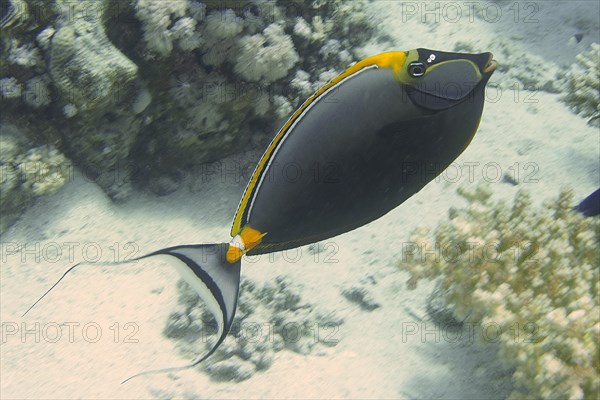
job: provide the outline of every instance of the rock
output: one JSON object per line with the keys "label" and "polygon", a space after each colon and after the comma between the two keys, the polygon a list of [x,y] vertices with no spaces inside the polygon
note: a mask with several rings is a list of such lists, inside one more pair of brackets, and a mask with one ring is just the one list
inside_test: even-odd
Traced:
{"label": "rock", "polygon": [[189,329],[191,322],[189,317],[185,311],[177,312],[171,313],[168,319],[167,323],[163,332],[167,337],[172,338],[180,338],[186,336],[189,331]]}
{"label": "rock", "polygon": [[255,365],[251,361],[246,361],[236,356],[231,357],[231,358],[214,363],[206,367],[207,372],[216,380],[227,381],[233,381],[238,382],[249,379],[255,373],[256,369]]}
{"label": "rock", "polygon": [[176,191],[180,187],[180,182],[170,176],[164,175],[159,177],[158,177],[150,182],[150,190],[159,196],[165,196]]}
{"label": "rock", "polygon": [[462,329],[463,323],[455,318],[452,307],[448,305],[444,297],[443,289],[438,285],[430,295],[427,302],[427,312],[433,322],[443,328],[450,329]]}
{"label": "rock", "polygon": [[[207,373],[219,380],[245,380],[256,371],[268,369],[273,363],[275,353],[285,349],[302,354],[311,354],[322,345],[330,347],[336,345],[340,340],[335,337],[331,341],[328,332],[343,323],[343,319],[332,311],[322,310],[316,305],[303,301],[301,286],[296,284],[287,276],[278,276],[272,281],[260,286],[248,278],[242,278],[238,303],[238,311],[228,336],[212,356],[203,363],[204,369]],[[168,320],[166,329],[175,337],[195,338],[200,332],[200,338],[184,341],[178,346],[185,355],[204,353],[212,348],[216,339],[216,324],[202,303],[197,301],[197,296],[186,283],[181,280],[178,284],[179,296],[179,305]],[[322,327],[327,337],[319,336]],[[189,318],[189,324],[186,328],[187,320],[183,315]]]}
{"label": "rock", "polygon": [[[50,46],[49,71],[62,98],[73,104],[80,110],[89,111],[99,108],[106,108],[116,103],[118,99],[124,97],[128,88],[128,84],[137,77],[138,67],[110,42],[106,36],[102,22],[102,13],[92,18],[73,18],[73,15],[66,15],[58,21],[63,21],[51,39]],[[98,7],[98,3],[88,0],[82,1],[75,5],[67,0],[57,0],[57,8],[67,13],[83,12],[87,7],[99,11],[105,9],[105,5]]]}
{"label": "rock", "polygon": [[371,293],[366,286],[355,286],[344,290],[343,289],[342,293],[348,300],[357,304],[363,309],[366,310],[371,311],[380,307],[380,305],[373,297]]}

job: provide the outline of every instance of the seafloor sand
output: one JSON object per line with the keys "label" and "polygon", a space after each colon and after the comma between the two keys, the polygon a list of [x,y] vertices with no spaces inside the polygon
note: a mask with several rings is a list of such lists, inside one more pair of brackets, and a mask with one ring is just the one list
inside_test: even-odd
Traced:
{"label": "seafloor sand", "polygon": [[[286,262],[280,255],[244,265],[242,273],[260,282],[284,274],[303,285],[303,295],[314,303],[326,303],[346,319],[336,334],[341,343],[306,356],[286,351],[278,352],[271,368],[241,383],[215,382],[197,370],[143,377],[121,386],[121,380],[141,370],[186,364],[175,348],[175,342],[161,335],[166,319],[176,302],[176,272],[150,261],[124,267],[81,267],[24,318],[20,314],[72,264],[67,250],[73,247],[76,262],[100,249],[104,260],[114,259],[114,245],[120,248],[120,258],[127,256],[127,241],[139,246],[139,254],[170,245],[228,240],[229,223],[245,184],[229,175],[223,180],[217,175],[205,182],[191,182],[165,198],[139,193],[123,205],[112,204],[95,184],[78,175],[59,192],[38,202],[2,237],[1,300],[2,337],[0,378],[2,399],[141,398],[503,398],[512,390],[510,373],[498,362],[494,345],[479,346],[466,336],[454,343],[445,336],[403,335],[407,326],[429,321],[424,307],[433,285],[422,285],[415,291],[405,290],[406,275],[395,270],[403,241],[417,224],[434,224],[446,216],[448,208],[465,204],[454,192],[460,184],[469,184],[466,168],[461,178],[435,181],[390,214],[360,229],[330,240],[338,249],[331,263],[307,254],[296,263]],[[599,133],[569,111],[556,94],[534,92],[535,103],[527,103],[507,92],[496,102],[487,102],[478,135],[456,164],[479,163],[474,180],[479,183],[483,164],[496,163],[505,171],[517,163],[523,175],[528,162],[537,165],[536,182],[513,185],[499,181],[491,185],[496,198],[511,198],[518,189],[528,189],[536,200],[555,196],[561,186],[572,186],[580,199],[598,186]],[[594,1],[569,6],[544,3],[535,25],[503,20],[495,24],[479,22],[435,26],[411,21],[401,25],[400,3],[377,1],[369,12],[376,13],[399,49],[422,47],[452,49],[455,42],[477,37],[483,47],[502,34],[527,38],[527,44],[515,45],[514,52],[531,51],[553,63],[570,64],[585,47],[567,47],[567,41],[575,31],[561,14],[574,19],[578,12],[594,12]],[[369,274],[379,281],[372,291],[382,306],[370,313],[347,301],[339,292]],[[227,160],[227,165],[257,159],[254,152]],[[13,243],[24,244],[30,252],[5,253]],[[63,327],[61,338],[56,338],[56,324],[72,323],[73,333]],[[382,51],[382,45],[373,44],[365,52]],[[126,343],[129,332],[138,343]],[[52,262],[57,247],[63,253]],[[98,327],[103,333],[94,343]],[[140,329],[132,332],[130,322]],[[10,336],[12,327],[20,331]],[[23,327],[31,331],[22,336]]]}

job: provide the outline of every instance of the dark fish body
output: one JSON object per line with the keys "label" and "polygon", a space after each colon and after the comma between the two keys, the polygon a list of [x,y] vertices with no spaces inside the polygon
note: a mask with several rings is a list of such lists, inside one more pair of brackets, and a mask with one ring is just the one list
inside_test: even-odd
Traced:
{"label": "dark fish body", "polygon": [[251,205],[244,210],[244,223],[261,232],[267,232],[261,243],[249,252],[255,254],[292,248],[328,238],[354,229],[382,216],[416,193],[439,174],[463,151],[474,135],[483,109],[483,85],[479,86],[470,98],[450,108],[442,110],[431,110],[415,105],[408,95],[406,87],[398,84],[390,69],[368,68],[321,97],[316,105],[301,116],[301,123],[290,130],[279,149],[268,161],[253,195]]}
{"label": "dark fish body", "polygon": [[[141,373],[173,371],[197,365],[211,355],[224,340],[232,325],[237,304],[242,255],[259,254],[292,248],[332,237],[357,228],[382,216],[412,196],[443,171],[470,143],[478,127],[483,108],[485,86],[496,67],[491,53],[465,54],[416,49],[416,50],[383,53],[360,61],[320,89],[298,108],[267,147],[248,184],[235,214],[229,243],[184,245],[161,249],[138,258],[163,257],[175,267],[205,302],[219,324],[218,338],[211,350],[185,366]],[[38,301],[54,288],[55,284]]]}
{"label": "dark fish body", "polygon": [[576,210],[583,214],[584,216],[588,217],[600,215],[600,189],[598,189],[592,193],[577,205]]}

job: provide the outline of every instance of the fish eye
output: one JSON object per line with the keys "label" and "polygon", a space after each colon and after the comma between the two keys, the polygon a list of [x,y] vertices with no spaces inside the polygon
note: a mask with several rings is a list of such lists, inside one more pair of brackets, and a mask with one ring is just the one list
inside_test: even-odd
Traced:
{"label": "fish eye", "polygon": [[408,73],[413,77],[420,77],[424,75],[426,69],[425,65],[421,62],[411,62],[408,67]]}

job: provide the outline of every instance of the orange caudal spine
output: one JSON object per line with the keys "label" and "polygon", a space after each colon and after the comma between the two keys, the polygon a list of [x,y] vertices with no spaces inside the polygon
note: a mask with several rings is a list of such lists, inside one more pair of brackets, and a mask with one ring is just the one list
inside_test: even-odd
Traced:
{"label": "orange caudal spine", "polygon": [[246,253],[261,243],[262,239],[266,234],[261,232],[246,225],[239,234],[234,237],[229,244],[229,247],[227,251],[226,258],[229,263],[233,263],[237,261]]}

